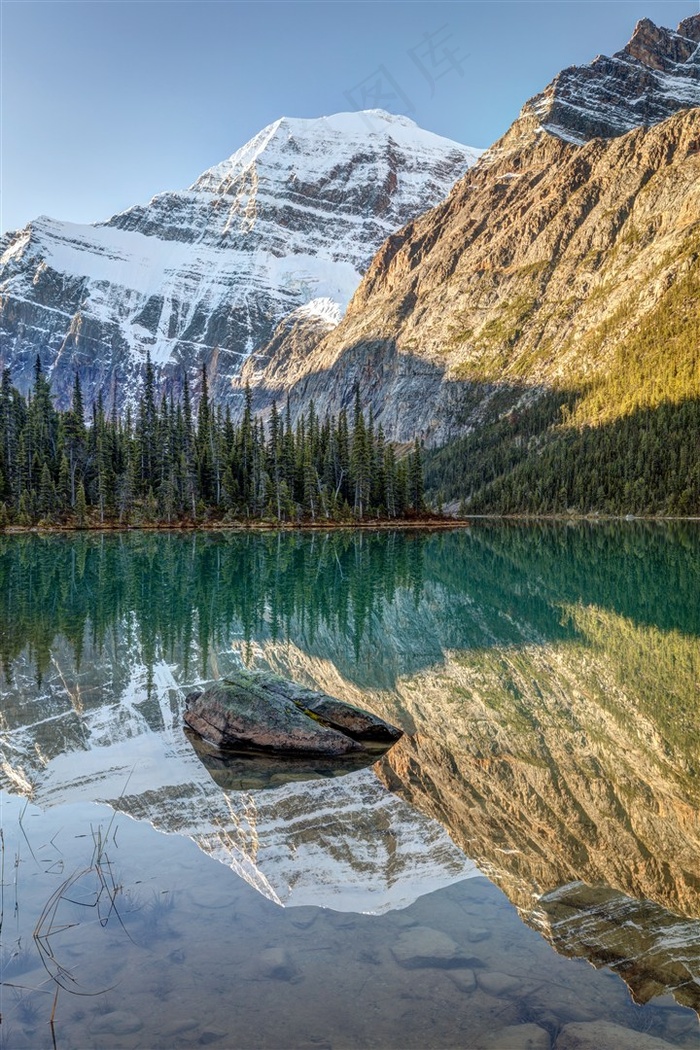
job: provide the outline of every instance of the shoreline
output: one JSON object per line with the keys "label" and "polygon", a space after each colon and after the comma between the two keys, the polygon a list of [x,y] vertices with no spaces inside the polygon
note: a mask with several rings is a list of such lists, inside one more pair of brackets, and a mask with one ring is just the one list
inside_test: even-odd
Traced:
{"label": "shoreline", "polygon": [[8,525],[0,530],[0,536],[35,534],[164,532],[170,533],[219,532],[347,531],[438,530],[463,529],[478,523],[537,523],[590,524],[615,522],[620,523],[654,523],[663,524],[689,522],[700,522],[700,516],[632,515],[605,515],[593,513],[578,515],[491,515],[483,514],[460,518],[428,517],[417,519],[376,519],[352,522],[328,521],[279,522],[251,521],[196,523],[190,522],[142,524],[94,523],[82,526],[69,524],[45,525]]}

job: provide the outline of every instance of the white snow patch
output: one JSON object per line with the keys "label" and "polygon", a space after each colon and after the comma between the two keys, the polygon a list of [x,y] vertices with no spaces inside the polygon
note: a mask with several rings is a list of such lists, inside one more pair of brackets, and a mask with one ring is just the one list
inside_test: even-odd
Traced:
{"label": "white snow patch", "polygon": [[340,322],[344,311],[339,304],[332,299],[327,297],[313,299],[293,312],[291,316],[298,318],[304,318],[322,321],[330,327],[336,327]]}

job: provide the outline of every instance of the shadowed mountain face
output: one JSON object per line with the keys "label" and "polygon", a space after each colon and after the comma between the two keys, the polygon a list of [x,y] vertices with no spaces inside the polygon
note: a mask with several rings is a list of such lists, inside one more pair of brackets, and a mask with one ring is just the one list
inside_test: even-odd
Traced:
{"label": "shadowed mountain face", "polygon": [[[700,821],[698,682],[700,678],[700,534],[695,526],[627,526],[487,526],[435,534],[414,532],[259,535],[10,538],[0,541],[0,588],[3,603],[2,754],[5,783],[46,803],[93,794],[169,830],[182,830],[270,895],[284,896],[283,849],[273,844],[255,865],[246,847],[275,816],[259,791],[257,816],[240,810],[235,828],[221,792],[177,732],[184,694],[193,683],[218,677],[241,662],[274,670],[364,706],[403,727],[408,734],[382,762],[379,776],[398,795],[437,821],[559,951],[618,968],[639,1001],[671,989],[679,1002],[696,1008],[700,965]],[[377,821],[400,831],[404,885],[425,886],[431,863],[448,882],[461,871],[438,838],[419,850],[403,815],[386,809],[362,771],[321,786],[338,815],[353,812],[355,795],[374,817],[350,819],[359,837],[322,869],[330,887],[340,868],[351,874],[353,855],[391,877],[390,853],[373,855]],[[321,858],[310,836],[313,794],[285,787],[299,854],[318,867]],[[119,800],[135,755],[143,756],[136,780]],[[158,734],[164,745],[148,760],[149,734]],[[204,799],[216,823],[201,826]],[[298,900],[312,890],[297,878]],[[413,848],[422,860],[408,863]]]}

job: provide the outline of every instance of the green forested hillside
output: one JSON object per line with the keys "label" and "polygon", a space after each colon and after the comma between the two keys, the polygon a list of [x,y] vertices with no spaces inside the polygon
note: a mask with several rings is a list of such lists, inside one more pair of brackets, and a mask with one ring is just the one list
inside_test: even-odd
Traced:
{"label": "green forested hillside", "polygon": [[473,513],[641,513],[681,515],[700,515],[700,239],[690,240],[683,274],[668,287],[652,309],[639,318],[633,301],[625,300],[611,319],[588,333],[576,346],[575,366],[568,371],[566,385],[534,391],[523,409],[513,410],[518,392],[510,385],[490,400],[490,413],[483,426],[427,455],[427,486],[432,499],[439,502],[456,501]]}

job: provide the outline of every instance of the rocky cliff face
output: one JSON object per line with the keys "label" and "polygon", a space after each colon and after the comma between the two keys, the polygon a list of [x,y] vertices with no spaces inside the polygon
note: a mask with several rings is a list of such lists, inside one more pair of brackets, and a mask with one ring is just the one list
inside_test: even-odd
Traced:
{"label": "rocky cliff face", "polygon": [[338,320],[374,253],[388,234],[441,199],[480,153],[422,130],[407,118],[374,111],[308,120],[284,118],[269,126],[227,160],[205,172],[188,190],[164,193],[99,225],[81,226],[42,217],[0,242],[0,366],[11,366],[14,381],[24,390],[30,385],[32,364],[38,352],[62,403],[67,402],[76,369],[81,375],[89,399],[101,391],[108,405],[134,397],[147,351],[162,377],[178,388],[185,369],[195,382],[202,363],[209,367],[214,395],[225,400],[242,362],[270,339],[277,324],[296,309],[319,299],[311,314]]}
{"label": "rocky cliff face", "polygon": [[[700,16],[693,16],[674,33],[641,22],[629,46],[612,59],[598,59],[588,68],[564,71],[542,95],[531,101],[505,137],[455,186],[447,201],[389,238],[377,253],[341,324],[305,359],[295,361],[280,385],[277,374],[258,374],[259,404],[295,379],[293,396],[298,406],[310,400],[333,411],[349,401],[356,383],[389,435],[404,441],[417,432],[431,442],[441,442],[492,417],[527,406],[552,387],[587,400],[580,413],[589,420],[602,410],[619,411],[619,397],[610,397],[612,383],[624,383],[622,348],[629,333],[674,320],[683,310],[682,282],[696,268],[700,207],[700,115],[700,97],[699,62]],[[654,404],[678,394],[659,385],[657,374],[635,393],[639,404]],[[692,347],[679,354],[678,369],[692,373]]]}
{"label": "rocky cliff face", "polygon": [[630,43],[611,57],[599,56],[588,66],[567,68],[561,72],[543,92],[529,101],[522,114],[534,114],[546,132],[580,144],[594,137],[614,137],[639,127],[660,123],[679,110],[698,105],[700,86],[700,21],[696,15],[681,22],[676,32],[655,25],[647,18],[637,23]]}

